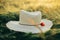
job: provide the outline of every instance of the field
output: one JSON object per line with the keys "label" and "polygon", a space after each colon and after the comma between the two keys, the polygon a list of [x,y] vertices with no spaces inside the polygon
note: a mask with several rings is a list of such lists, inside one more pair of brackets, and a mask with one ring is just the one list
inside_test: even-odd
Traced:
{"label": "field", "polygon": [[[36,0],[38,1],[34,0],[0,0],[0,40],[60,40],[60,3],[59,5],[60,1],[60,0],[51,0],[47,1],[49,0],[43,0],[45,1],[41,0]],[[33,11],[41,11],[42,15],[42,17],[50,20],[53,21],[54,24],[50,31],[47,32],[43,35],[45,36],[40,36],[40,34],[24,33],[15,31],[14,31],[7,28],[6,25],[7,22],[12,20],[17,21],[19,21],[19,16],[20,10],[24,9],[22,10]]]}

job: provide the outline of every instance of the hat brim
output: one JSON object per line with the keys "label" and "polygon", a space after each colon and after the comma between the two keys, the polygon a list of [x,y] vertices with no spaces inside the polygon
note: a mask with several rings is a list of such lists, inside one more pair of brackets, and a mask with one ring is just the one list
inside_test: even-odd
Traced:
{"label": "hat brim", "polygon": [[30,32],[33,33],[41,33],[41,31],[42,29],[43,34],[44,33],[49,30],[50,30],[53,24],[52,21],[45,19],[43,19],[40,21],[45,23],[45,26],[38,26],[41,30],[40,30],[36,27],[35,26],[31,26],[23,25],[19,24],[19,21],[10,21],[5,25],[10,29],[16,31],[28,33]]}

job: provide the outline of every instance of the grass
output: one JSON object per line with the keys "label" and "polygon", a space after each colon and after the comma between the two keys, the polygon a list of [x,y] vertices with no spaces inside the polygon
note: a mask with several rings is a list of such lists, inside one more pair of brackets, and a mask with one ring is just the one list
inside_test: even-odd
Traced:
{"label": "grass", "polygon": [[[48,0],[47,1],[45,0],[45,1],[34,1],[34,0],[30,0],[28,1],[28,0],[12,0],[10,1],[10,0],[2,0],[0,1],[0,40],[60,40],[60,5],[59,5],[60,1],[58,0],[57,1],[55,0],[53,1],[53,0],[49,1]],[[44,34],[45,39],[43,39],[44,38],[39,35],[39,34],[32,34],[32,33],[22,33],[22,32],[16,32],[16,31],[11,30],[6,27],[6,24],[8,21],[14,20],[14,21],[18,21],[19,20],[19,14],[15,13],[15,12],[19,12],[21,9],[27,10],[27,11],[37,11],[38,10],[38,11],[41,11],[43,16],[41,17],[46,18],[52,21],[53,21],[54,24],[50,31],[47,32]],[[47,5],[49,5],[48,7]],[[8,13],[6,13],[7,11]],[[12,12],[14,12],[13,14]],[[37,5],[37,4],[39,4]],[[46,4],[48,4],[46,5]],[[9,5],[7,6],[7,5]],[[2,13],[4,13],[2,14]],[[41,5],[40,5],[41,4]],[[9,12],[8,12],[9,11]],[[5,13],[6,13],[6,14]]]}
{"label": "grass", "polygon": [[[26,33],[14,31],[7,28],[6,25],[7,22],[13,20],[18,21],[19,19],[19,14],[15,13],[8,12],[7,14],[0,14],[0,40],[44,40],[43,37],[39,36],[39,34]],[[54,24],[50,31],[49,31],[44,34],[45,40],[60,40],[60,24]],[[43,16],[43,18],[46,18],[46,16]],[[55,22],[54,21],[54,23],[55,23]]]}

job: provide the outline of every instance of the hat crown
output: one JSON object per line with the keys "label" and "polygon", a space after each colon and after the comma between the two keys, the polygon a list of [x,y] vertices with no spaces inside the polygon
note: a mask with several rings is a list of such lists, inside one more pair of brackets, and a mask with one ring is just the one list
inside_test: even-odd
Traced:
{"label": "hat crown", "polygon": [[20,12],[20,24],[34,25],[39,24],[40,24],[41,20],[41,12],[40,11],[30,12],[22,10]]}

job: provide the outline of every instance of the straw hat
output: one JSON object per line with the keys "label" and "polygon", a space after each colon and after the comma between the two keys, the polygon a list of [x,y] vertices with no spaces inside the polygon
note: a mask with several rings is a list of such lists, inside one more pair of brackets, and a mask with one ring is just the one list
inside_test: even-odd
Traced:
{"label": "straw hat", "polygon": [[[48,20],[49,19],[45,19],[39,18],[41,19],[39,25],[22,25],[21,26],[20,21],[10,21],[5,25],[10,29],[16,31],[28,33],[32,32],[30,33],[42,33],[43,32],[44,33],[50,30],[53,24],[52,21]],[[34,11],[33,13],[35,13]],[[37,13],[37,12],[36,11],[36,13]],[[37,18],[37,20],[38,20],[38,19]]]}

